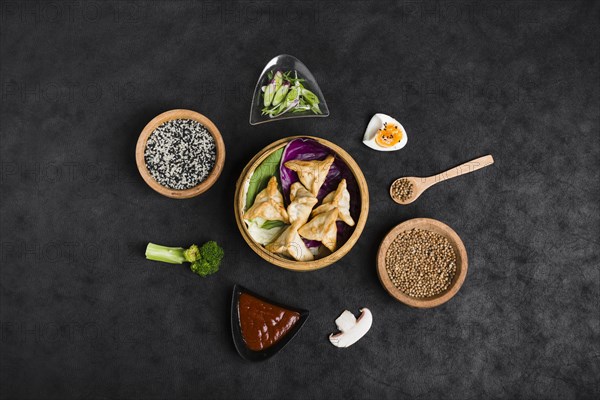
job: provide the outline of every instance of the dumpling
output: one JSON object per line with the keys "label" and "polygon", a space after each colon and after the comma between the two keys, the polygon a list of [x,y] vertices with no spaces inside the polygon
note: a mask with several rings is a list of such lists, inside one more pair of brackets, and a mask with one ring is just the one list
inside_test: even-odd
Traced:
{"label": "dumpling", "polygon": [[337,229],[336,222],[338,215],[338,209],[335,208],[331,210],[317,215],[310,221],[299,229],[298,233],[303,237],[307,239],[321,241],[323,245],[333,252],[337,246]]}
{"label": "dumpling", "polygon": [[338,220],[342,221],[350,226],[354,226],[355,222],[350,214],[350,195],[347,189],[347,182],[343,178],[340,182],[336,191],[329,193],[323,200],[322,205],[313,210],[312,215],[314,216],[331,210],[337,208],[339,212],[338,215]]}
{"label": "dumpling", "polygon": [[251,221],[258,217],[271,221],[282,221],[285,223],[289,223],[289,217],[284,205],[283,197],[278,188],[277,178],[274,175],[269,181],[267,187],[257,195],[253,205],[247,211],[244,215],[244,219]]}
{"label": "dumpling", "polygon": [[266,221],[260,218],[256,218],[255,220],[249,221],[245,221],[247,225],[248,232],[254,241],[264,246],[272,242],[280,235],[287,225],[283,225],[271,227],[263,228]]}
{"label": "dumpling", "polygon": [[314,256],[310,250],[307,247],[302,239],[299,235],[297,225],[288,226],[275,241],[265,246],[265,250],[275,253],[291,257],[298,261],[310,261],[314,260]]}
{"label": "dumpling", "polygon": [[287,209],[290,224],[297,224],[298,227],[304,225],[308,220],[312,210],[318,201],[315,195],[310,192],[300,183],[296,182],[290,187],[290,198],[291,202]]}
{"label": "dumpling", "polygon": [[326,178],[330,168],[334,160],[334,155],[329,155],[323,161],[316,160],[308,161],[294,160],[284,163],[285,167],[297,172],[300,181],[312,194],[317,195]]}
{"label": "dumpling", "polygon": [[290,187],[290,198],[291,202],[288,207],[287,212],[291,226],[287,227],[273,242],[265,246],[266,250],[276,253],[291,257],[299,261],[310,261],[314,259],[314,255],[307,247],[298,233],[298,228],[306,223],[314,206],[319,200],[300,183],[296,182]]}

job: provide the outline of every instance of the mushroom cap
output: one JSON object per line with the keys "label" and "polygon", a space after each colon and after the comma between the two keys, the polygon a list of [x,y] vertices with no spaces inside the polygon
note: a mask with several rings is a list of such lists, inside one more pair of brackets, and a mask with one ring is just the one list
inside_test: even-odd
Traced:
{"label": "mushroom cap", "polygon": [[355,343],[359,340],[368,332],[372,325],[372,314],[368,308],[361,308],[361,315],[356,319],[354,323],[350,317],[354,318],[354,315],[350,311],[346,310],[336,319],[336,323],[341,332],[330,335],[329,339],[334,346],[342,348],[348,347]]}

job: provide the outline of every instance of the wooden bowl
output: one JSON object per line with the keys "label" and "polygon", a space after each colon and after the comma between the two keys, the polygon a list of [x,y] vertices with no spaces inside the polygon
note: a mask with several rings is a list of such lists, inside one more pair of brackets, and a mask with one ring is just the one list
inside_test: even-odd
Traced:
{"label": "wooden bowl", "polygon": [[[357,241],[363,230],[368,216],[369,202],[368,186],[360,167],[348,153],[340,147],[331,142],[320,138],[308,136],[294,136],[279,140],[261,150],[245,167],[237,182],[236,187],[234,205],[234,211],[237,225],[243,237],[253,251],[270,263],[289,270],[298,271],[311,271],[323,268],[336,262],[348,253]],[[357,182],[360,193],[361,206],[360,213],[353,232],[346,242],[333,253],[325,257],[316,260],[304,262],[289,259],[268,251],[261,245],[255,242],[250,235],[243,219],[244,203],[245,197],[242,192],[250,179],[254,171],[270,154],[279,149],[286,146],[288,142],[297,138],[306,138],[314,140],[332,150],[338,158],[344,161],[353,174]]]}
{"label": "wooden bowl", "polygon": [[[468,266],[468,262],[466,250],[462,241],[456,232],[444,223],[433,219],[425,218],[416,218],[404,222],[396,226],[386,235],[379,248],[377,259],[377,268],[379,279],[389,294],[401,302],[410,306],[417,308],[430,308],[438,306],[450,300],[460,289],[466,277]],[[448,239],[456,255],[456,262],[457,268],[456,273],[448,289],[440,294],[431,297],[423,298],[417,298],[409,296],[394,286],[386,270],[385,261],[386,255],[390,245],[401,232],[410,230],[415,228],[430,231],[441,235]]]}
{"label": "wooden bowl", "polygon": [[[152,189],[161,194],[168,197],[178,199],[185,199],[197,196],[205,192],[216,182],[222,171],[225,160],[225,146],[221,135],[218,129],[212,121],[203,115],[194,111],[182,109],[175,109],[160,114],[150,121],[142,131],[138,139],[136,147],[136,162],[139,172],[144,180]],[[213,169],[206,179],[195,186],[191,188],[183,190],[172,189],[161,185],[151,175],[147,168],[144,156],[147,140],[157,127],[166,122],[175,119],[185,119],[194,120],[203,125],[214,138],[216,147],[216,159]]]}

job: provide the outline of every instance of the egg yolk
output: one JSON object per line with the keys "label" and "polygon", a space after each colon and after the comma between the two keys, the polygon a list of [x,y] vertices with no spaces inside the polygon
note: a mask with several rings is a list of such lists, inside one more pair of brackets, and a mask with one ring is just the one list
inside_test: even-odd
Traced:
{"label": "egg yolk", "polygon": [[384,124],[384,128],[379,130],[378,131],[375,137],[376,144],[382,147],[391,147],[397,144],[402,138],[402,132],[398,126],[390,124]]}

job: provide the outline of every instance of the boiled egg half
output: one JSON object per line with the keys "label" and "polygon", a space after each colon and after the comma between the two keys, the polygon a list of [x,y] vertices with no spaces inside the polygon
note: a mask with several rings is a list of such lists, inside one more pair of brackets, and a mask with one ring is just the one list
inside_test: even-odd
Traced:
{"label": "boiled egg half", "polygon": [[408,138],[406,132],[401,124],[393,118],[385,114],[377,113],[371,119],[366,129],[363,139],[363,143],[367,146],[375,150],[382,151],[394,151],[402,149],[407,144]]}

